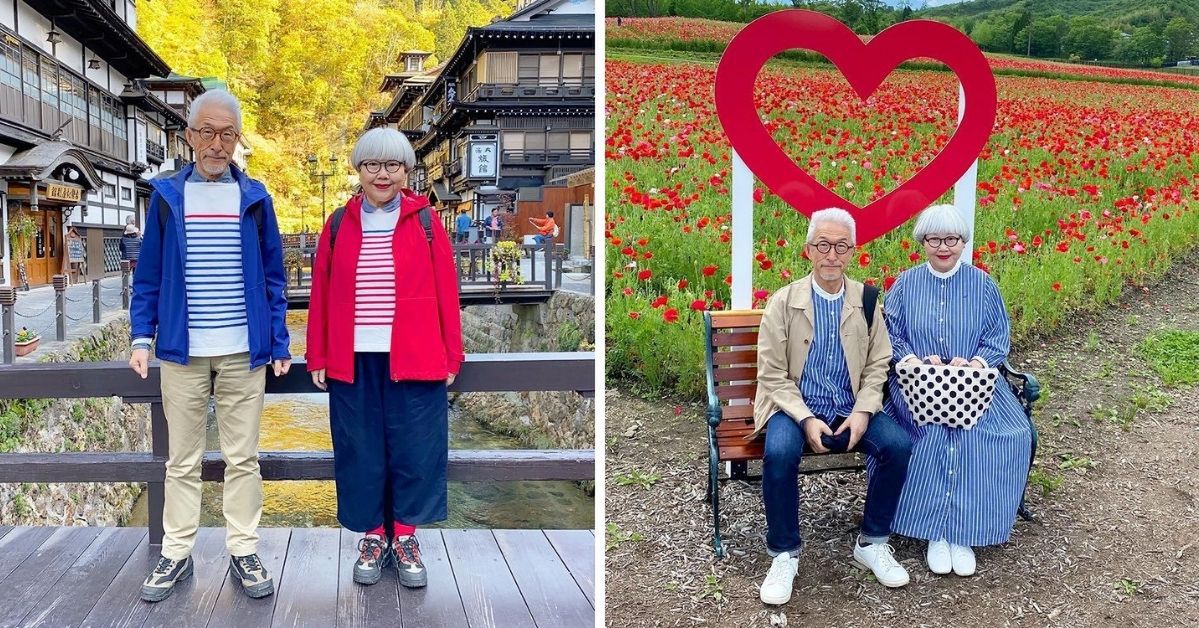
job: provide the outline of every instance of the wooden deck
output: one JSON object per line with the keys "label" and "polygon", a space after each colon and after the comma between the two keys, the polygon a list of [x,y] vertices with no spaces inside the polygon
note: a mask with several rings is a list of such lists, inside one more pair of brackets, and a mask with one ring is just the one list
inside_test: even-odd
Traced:
{"label": "wooden deck", "polygon": [[366,587],[352,583],[351,566],[357,555],[357,533],[331,528],[260,529],[259,555],[276,580],[276,594],[260,600],[249,599],[229,576],[223,528],[202,528],[192,555],[196,562],[194,577],[179,585],[169,599],[152,605],[139,600],[140,585],[156,560],[145,528],[57,527],[0,527],[0,626],[142,626],[199,627],[310,626],[322,628],[353,626],[553,628],[594,626],[594,533],[587,530],[421,530],[417,533],[428,572],[428,588],[412,590],[401,586],[392,567],[378,584]]}

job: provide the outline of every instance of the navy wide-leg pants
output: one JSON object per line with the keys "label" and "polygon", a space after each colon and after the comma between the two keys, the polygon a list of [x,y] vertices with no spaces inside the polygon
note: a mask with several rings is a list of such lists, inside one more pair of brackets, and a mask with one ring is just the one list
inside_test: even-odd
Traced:
{"label": "navy wide-leg pants", "polygon": [[444,520],[447,516],[448,400],[446,381],[390,381],[388,353],[355,353],[355,382],[351,384],[328,379],[330,398],[330,421],[335,461],[335,478],[339,522],[348,529],[364,533],[392,521],[415,526]]}

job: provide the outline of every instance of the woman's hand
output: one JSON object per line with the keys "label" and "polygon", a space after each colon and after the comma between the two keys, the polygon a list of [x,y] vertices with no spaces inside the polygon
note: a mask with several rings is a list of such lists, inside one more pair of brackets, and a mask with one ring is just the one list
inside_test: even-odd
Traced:
{"label": "woman's hand", "polygon": [[929,364],[936,365],[944,365],[944,363],[938,355],[930,355],[925,357],[925,361]]}
{"label": "woman's hand", "polygon": [[319,369],[311,372],[311,375],[313,383],[316,387],[323,391],[327,391],[326,373],[326,369]]}
{"label": "woman's hand", "polygon": [[972,359],[968,364],[970,367],[978,369],[984,369],[988,367],[978,359]]}
{"label": "woman's hand", "polygon": [[968,362],[964,358],[960,357],[954,357],[949,364],[951,366],[967,366]]}
{"label": "woman's hand", "polygon": [[918,356],[913,355],[904,359],[900,364],[904,364],[919,365],[924,363]]}

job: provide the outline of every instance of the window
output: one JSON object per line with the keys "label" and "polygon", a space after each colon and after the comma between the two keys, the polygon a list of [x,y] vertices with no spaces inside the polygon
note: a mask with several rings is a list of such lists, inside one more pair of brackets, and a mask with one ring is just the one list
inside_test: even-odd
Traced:
{"label": "window", "polygon": [[569,54],[563,55],[562,62],[562,75],[564,83],[573,84],[577,85],[582,83],[583,71],[583,55],[579,54]]}
{"label": "window", "polygon": [[121,187],[121,200],[126,201],[132,201],[132,189],[127,187]]}
{"label": "window", "polygon": [[112,198],[116,198],[116,184],[106,183],[104,185],[104,196],[107,198],[111,197]]}
{"label": "window", "polygon": [[422,70],[422,59],[417,56],[413,55],[407,57],[406,68],[406,72],[418,72]]}
{"label": "window", "polygon": [[565,131],[554,131],[547,134],[548,137],[547,148],[552,151],[566,151],[569,147],[569,139],[570,133]]}
{"label": "window", "polygon": [[570,147],[571,151],[589,151],[592,147],[591,132],[577,132],[570,132]]}
{"label": "window", "polygon": [[520,55],[518,62],[518,71],[517,73],[518,81],[522,83],[532,82],[536,82],[539,76],[539,55]]}
{"label": "window", "polygon": [[545,54],[540,56],[540,84],[557,84],[559,81],[559,72],[560,60],[558,55],[554,54]]}
{"label": "window", "polygon": [[502,149],[505,151],[522,151],[524,148],[524,133],[517,131],[505,131],[502,135],[503,140]]}
{"label": "window", "polygon": [[527,132],[525,135],[525,148],[529,151],[543,151],[546,147],[546,135],[542,132]]}
{"label": "window", "polygon": [[583,76],[586,78],[590,78],[594,79],[595,75],[595,55],[591,54],[584,55],[583,66]]}

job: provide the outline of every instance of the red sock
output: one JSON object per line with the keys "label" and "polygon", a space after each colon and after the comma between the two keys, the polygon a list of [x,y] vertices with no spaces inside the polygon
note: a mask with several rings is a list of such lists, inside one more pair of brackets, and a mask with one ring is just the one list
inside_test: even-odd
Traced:
{"label": "red sock", "polygon": [[394,535],[395,537],[406,536],[410,536],[415,533],[416,527],[414,526],[406,525],[398,522],[394,522],[393,527]]}
{"label": "red sock", "polygon": [[373,535],[386,539],[386,532],[384,527],[385,526],[381,525],[376,528],[365,533],[368,535]]}

